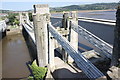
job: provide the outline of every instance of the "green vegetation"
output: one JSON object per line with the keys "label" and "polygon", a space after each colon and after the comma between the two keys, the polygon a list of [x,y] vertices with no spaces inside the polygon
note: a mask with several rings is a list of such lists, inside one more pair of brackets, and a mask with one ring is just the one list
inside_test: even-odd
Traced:
{"label": "green vegetation", "polygon": [[1,18],[0,16],[0,20],[5,20],[6,18],[6,16],[2,16]]}
{"label": "green vegetation", "polygon": [[18,13],[8,13],[8,16],[7,17],[9,21],[8,20],[7,24],[12,25],[19,25],[19,19],[16,17],[18,17]]}
{"label": "green vegetation", "polygon": [[32,21],[33,21],[32,13],[27,14],[29,15],[29,20]]}
{"label": "green vegetation", "polygon": [[0,10],[0,13],[11,13],[13,11],[7,10]]}
{"label": "green vegetation", "polygon": [[31,64],[33,65],[29,65],[30,69],[32,70],[33,76],[29,76],[28,79],[31,80],[44,80],[45,74],[46,76],[47,68],[43,67],[38,67],[38,64],[37,66],[36,61],[35,61]]}
{"label": "green vegetation", "polygon": [[57,12],[68,11],[73,10],[71,11],[80,10],[103,10],[112,9],[116,9],[118,4],[119,3],[95,3],[97,4],[93,4],[79,5],[72,5],[63,7],[51,8],[51,12]]}
{"label": "green vegetation", "polygon": [[0,21],[4,19],[0,18]]}

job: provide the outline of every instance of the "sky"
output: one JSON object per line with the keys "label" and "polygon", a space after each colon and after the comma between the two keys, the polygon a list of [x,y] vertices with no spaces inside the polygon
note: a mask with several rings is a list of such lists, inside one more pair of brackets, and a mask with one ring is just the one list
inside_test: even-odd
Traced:
{"label": "sky", "polygon": [[105,3],[116,2],[116,3],[120,1],[118,0],[1,0],[3,1],[0,0],[0,9],[9,10],[20,11],[33,9],[33,5],[36,4],[49,4],[50,7],[59,7],[71,5],[79,5],[86,4],[101,3]]}

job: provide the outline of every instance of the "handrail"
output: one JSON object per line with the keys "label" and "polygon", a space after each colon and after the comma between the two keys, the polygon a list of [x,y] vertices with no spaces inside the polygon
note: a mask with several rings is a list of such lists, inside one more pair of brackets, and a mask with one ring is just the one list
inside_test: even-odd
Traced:
{"label": "handrail", "polygon": [[[48,25],[48,29],[49,31],[58,42],[59,44],[60,42],[60,44],[66,51],[74,60],[79,68],[85,73],[88,78],[92,78],[96,79],[105,75],[100,71],[98,70],[100,69],[98,69],[87,59],[78,51],[75,50],[73,46],[72,47],[69,41],[68,43],[68,40],[61,36],[60,33],[59,34],[51,24],[50,22]],[[30,36],[33,40],[35,43],[35,39],[34,30],[32,28],[32,26],[26,23],[22,24]]]}
{"label": "handrail", "polygon": [[25,21],[26,25],[27,24],[32,28],[34,28],[32,23],[29,21]]}
{"label": "handrail", "polygon": [[[116,21],[114,20],[101,19],[94,18],[82,17],[78,17],[78,21],[79,21],[92,22],[102,24],[108,25],[115,26]],[[61,17],[51,16],[53,17],[51,18],[63,18]],[[70,19],[72,18],[71,16]]]}
{"label": "handrail", "polygon": [[30,25],[26,23],[22,25],[27,26],[25,28],[31,32],[35,32],[34,31]]}
{"label": "handrail", "polygon": [[92,18],[82,17],[78,17],[78,19],[82,19],[89,20],[97,21],[104,22],[112,23],[116,23],[116,21],[114,20],[110,20],[102,19]]}
{"label": "handrail", "polygon": [[74,60],[79,68],[82,69],[82,70],[86,75],[88,78],[94,78],[94,79],[104,76],[104,74],[100,71],[87,59],[79,52],[75,50],[73,46],[71,46],[71,45],[68,41],[68,40],[61,36],[60,33],[57,32],[53,26],[49,23],[48,25],[48,29],[49,31],[58,42],[66,51]]}
{"label": "handrail", "polygon": [[71,21],[71,26],[74,31],[75,31],[84,38],[88,41],[93,45],[99,49],[106,54],[102,54],[108,57],[109,58],[111,58],[112,54],[112,52],[113,46],[112,46],[101,39],[90,32],[82,27],[74,23],[74,21]]}
{"label": "handrail", "polygon": [[32,39],[34,43],[36,42],[35,38],[34,31],[28,24],[21,24],[23,25],[25,29],[28,33]]}

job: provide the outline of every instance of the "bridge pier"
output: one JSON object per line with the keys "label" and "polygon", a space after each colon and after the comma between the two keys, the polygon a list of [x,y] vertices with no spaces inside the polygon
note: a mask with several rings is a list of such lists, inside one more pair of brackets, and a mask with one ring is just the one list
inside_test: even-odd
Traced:
{"label": "bridge pier", "polygon": [[[71,27],[72,26],[70,21],[70,41],[70,42],[77,52],[78,50],[78,33],[75,32]],[[71,13],[71,17],[72,17],[71,21],[75,21],[73,22],[77,24],[75,25],[78,25],[78,20],[76,11],[72,11]]]}
{"label": "bridge pier", "polygon": [[22,29],[22,25],[23,21],[22,14],[20,11],[19,15],[20,25],[19,23],[20,26],[21,31]]}
{"label": "bridge pier", "polygon": [[114,32],[114,37],[115,35],[114,40],[114,44],[112,57],[111,64],[111,66],[120,66],[120,4],[119,4],[116,14],[116,26]]}
{"label": "bridge pier", "polygon": [[6,29],[3,33],[2,31],[2,38],[6,36]]}
{"label": "bridge pier", "polygon": [[[68,25],[68,20],[69,14],[68,13],[64,13],[63,15],[62,24],[62,28],[64,28],[64,31],[62,32],[64,37],[67,39],[68,39],[68,35],[67,31],[70,29],[68,27],[69,23]],[[62,48],[62,59],[66,62],[68,62],[68,55],[66,51]]]}
{"label": "bridge pier", "polygon": [[[62,28],[64,28],[64,31],[61,33],[65,35],[63,35],[67,40],[68,38],[68,40],[75,49],[77,52],[78,50],[78,35],[71,27],[71,21],[69,19],[70,15],[69,17],[69,13],[65,13],[63,14],[62,25],[63,25]],[[67,54],[63,48],[62,49],[62,57],[65,62],[72,63],[74,60]],[[71,14],[72,19],[71,20],[75,22],[77,25],[78,23],[77,15],[75,11],[74,10]]]}
{"label": "bridge pier", "polygon": [[35,30],[35,34],[36,42],[37,50],[38,60],[39,66],[43,67],[47,65],[48,63],[48,43],[47,32],[48,34],[47,29],[44,28],[47,28],[47,24],[45,25],[46,22],[45,21],[46,17],[45,19],[45,16],[37,14],[35,15],[37,16],[35,16],[37,20],[36,19]]}
{"label": "bridge pier", "polygon": [[[55,54],[54,56],[55,44],[55,40],[53,36],[52,36],[50,32],[49,32],[48,33],[49,42],[48,40],[49,43],[47,44],[49,45],[48,52],[48,63],[50,64],[50,68],[54,68],[54,64],[55,66],[54,62],[54,58]],[[48,28],[48,32],[49,30]]]}
{"label": "bridge pier", "polygon": [[[78,22],[77,15],[76,11],[72,11],[71,14],[71,16],[72,18],[70,22],[69,20],[69,40],[71,44],[75,49],[77,52],[78,50],[78,33],[77,33],[71,28],[72,24],[71,26],[71,21],[73,21],[78,25]],[[68,58],[68,62],[73,62],[74,61],[69,55]]]}
{"label": "bridge pier", "polygon": [[[47,23],[48,23],[50,22],[49,9],[48,5],[34,5],[34,16],[33,14],[34,19],[33,23],[34,23],[35,30],[35,34],[36,42],[37,50],[38,60],[39,66],[43,67],[47,65],[48,64],[53,65],[54,63],[54,40],[51,35],[52,34],[48,33]],[[49,34],[49,39],[48,37]]]}

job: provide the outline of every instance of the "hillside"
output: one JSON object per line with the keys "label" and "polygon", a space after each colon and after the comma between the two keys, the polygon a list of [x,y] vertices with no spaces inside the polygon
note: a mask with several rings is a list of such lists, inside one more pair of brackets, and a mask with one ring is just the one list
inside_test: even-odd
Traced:
{"label": "hillside", "polygon": [[[112,9],[116,9],[116,8],[118,4],[119,3],[95,3],[97,4],[93,4],[79,5],[73,5],[61,7],[53,7],[55,8],[51,7],[50,6],[50,11],[55,12],[68,11],[81,10],[103,10]],[[4,10],[0,10],[0,13],[7,13],[16,12],[20,12],[18,11]],[[29,10],[25,11],[27,12],[33,12],[33,9]]]}
{"label": "hillside", "polygon": [[76,10],[101,10],[112,9],[116,9],[116,8],[118,4],[119,3],[95,3],[97,4],[93,4],[81,5],[72,5],[63,7],[51,8],[51,11],[57,11],[55,12],[63,11]]}

